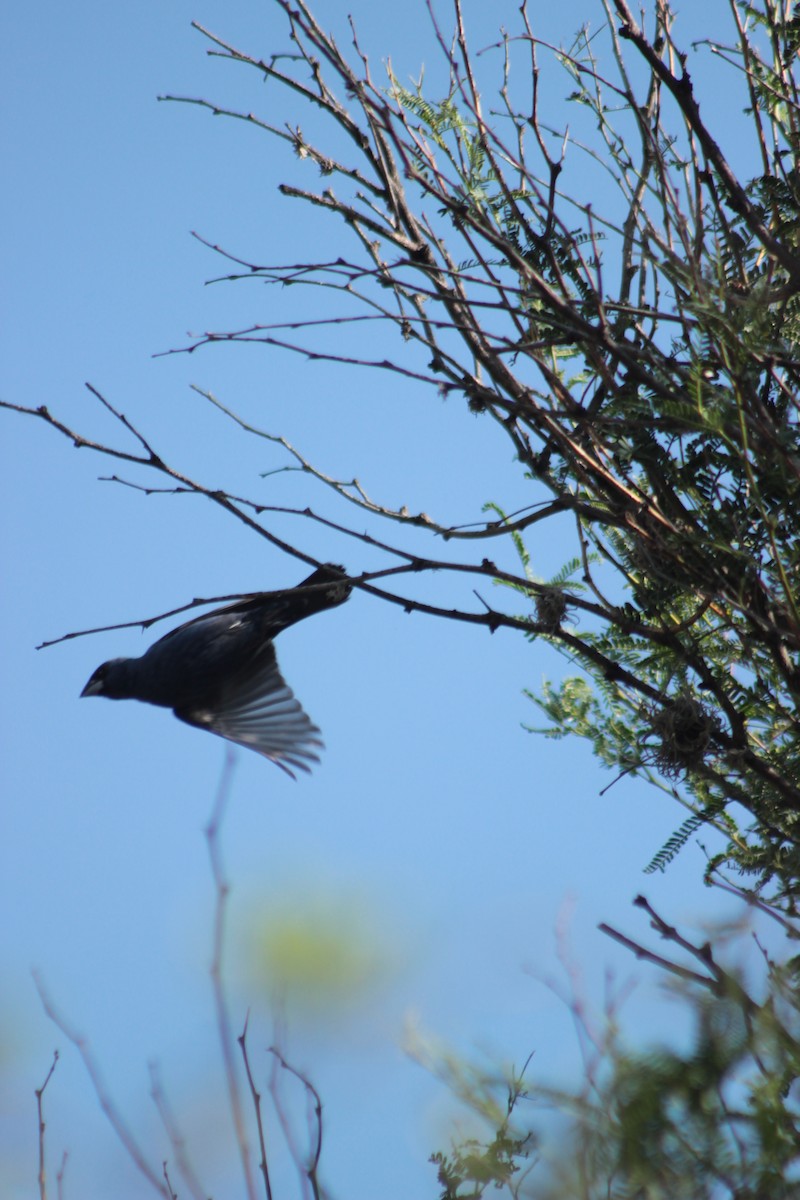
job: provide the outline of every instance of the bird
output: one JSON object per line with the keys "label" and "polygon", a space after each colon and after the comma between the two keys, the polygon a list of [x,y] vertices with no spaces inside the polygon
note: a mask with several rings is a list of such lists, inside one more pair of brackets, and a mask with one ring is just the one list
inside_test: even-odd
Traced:
{"label": "bird", "polygon": [[296,779],[293,768],[309,772],[311,763],[320,761],[316,750],[323,747],[319,728],[312,722],[280,674],[273,639],[290,625],[347,600],[352,590],[343,567],[326,563],[295,587],[278,591],[250,594],[235,603],[190,620],[167,633],[138,658],[116,658],[102,664],[93,672],[80,697],[103,696],[112,699],[133,699],[171,709],[180,720],[259,753]]}

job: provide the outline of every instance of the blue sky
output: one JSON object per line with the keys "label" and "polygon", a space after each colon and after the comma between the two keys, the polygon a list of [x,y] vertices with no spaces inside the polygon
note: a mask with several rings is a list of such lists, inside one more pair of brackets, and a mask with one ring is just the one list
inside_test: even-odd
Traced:
{"label": "blue sky", "polygon": [[[623,780],[601,798],[608,779],[582,745],[534,738],[522,728],[538,716],[522,692],[564,669],[555,652],[512,636],[425,618],[358,594],[345,606],[292,629],[278,643],[282,670],[327,741],[321,767],[297,785],[252,753],[238,755],[222,839],[231,892],[227,949],[235,1033],[249,1006],[254,1060],[272,1039],[271,983],[262,961],[263,934],[300,922],[355,956],[351,986],[320,991],[317,1006],[286,1000],[286,1053],[315,1080],[325,1102],[324,1182],[347,1200],[436,1194],[429,1153],[445,1147],[463,1113],[444,1086],[406,1054],[408,1032],[488,1061],[522,1063],[533,1050],[536,1079],[554,1081],[580,1066],[569,1009],[542,980],[564,978],[564,947],[579,966],[586,998],[602,1008],[605,976],[642,979],[628,1012],[632,1036],[667,1035],[675,1012],[658,997],[658,982],[595,930],[599,920],[644,934],[630,902],[640,889],[674,920],[730,911],[701,886],[702,852],[690,846],[666,876],[642,878],[641,869],[681,820],[681,810],[643,784]],[[282,463],[275,450],[238,432],[189,389],[195,383],[270,431],[284,434],[330,473],[358,477],[371,494],[452,520],[476,520],[487,499],[512,509],[527,496],[497,432],[418,387],[381,375],[340,370],[260,347],[214,347],[191,356],[152,357],[187,342],[187,333],[278,320],[300,300],[253,285],[203,287],[220,265],[189,230],[264,262],[336,254],[345,245],[343,231],[276,194],[277,183],[299,175],[292,156],[247,128],[155,97],[169,91],[251,106],[281,104],[254,79],[207,58],[192,18],[253,52],[268,53],[287,41],[278,7],[252,0],[142,3],[133,10],[79,0],[71,6],[18,6],[4,21],[3,344],[2,398],[26,405],[45,405],[83,433],[124,443],[123,435],[83,386],[88,379],[133,420],[173,464],[193,476],[273,503],[326,505],[303,476],[259,477]],[[109,463],[32,420],[5,413],[0,448],[3,496],[3,754],[6,797],[0,876],[3,902],[0,1192],[13,1200],[35,1194],[37,1144],[34,1096],[57,1045],[63,1056],[45,1097],[51,1173],[67,1149],[66,1195],[140,1196],[144,1187],[108,1128],[78,1056],[44,1015],[30,973],[38,969],[57,1008],[90,1042],[112,1095],[157,1167],[169,1153],[149,1094],[148,1063],[156,1063],[210,1192],[236,1182],[209,980],[214,895],[203,833],[225,761],[225,745],[143,705],[79,701],[80,688],[101,660],[143,650],[157,634],[126,629],[35,651],[37,643],[69,631],[147,617],[193,599],[295,584],[306,572],[199,497],[149,496],[100,480]],[[423,6],[377,6],[354,0],[351,10],[376,64],[389,53],[400,78],[434,55]],[[359,545],[287,519],[273,524],[320,558],[343,562],[355,573],[376,563]],[[544,37],[562,41],[597,7],[585,1],[534,14]],[[518,6],[466,4],[478,43],[512,20]],[[563,547],[552,533],[531,545],[534,569],[544,577],[561,564]],[[319,11],[346,39],[345,8],[327,2]],[[283,1197],[297,1191],[278,1148],[273,1159]]]}

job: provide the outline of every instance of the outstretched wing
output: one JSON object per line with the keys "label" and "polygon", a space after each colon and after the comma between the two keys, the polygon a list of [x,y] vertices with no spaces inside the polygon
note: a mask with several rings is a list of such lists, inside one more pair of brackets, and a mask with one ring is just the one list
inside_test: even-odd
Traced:
{"label": "outstretched wing", "polygon": [[323,746],[318,728],[310,719],[284,680],[277,665],[274,647],[267,643],[245,669],[225,680],[213,701],[174,709],[175,715],[185,722],[218,735],[261,754],[295,778],[292,768],[309,771],[311,763],[320,761],[315,750]]}

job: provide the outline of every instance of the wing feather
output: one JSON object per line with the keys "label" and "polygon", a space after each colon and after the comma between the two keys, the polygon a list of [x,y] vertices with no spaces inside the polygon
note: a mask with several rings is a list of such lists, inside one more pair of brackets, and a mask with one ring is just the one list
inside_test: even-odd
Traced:
{"label": "wing feather", "polygon": [[197,706],[176,708],[174,712],[179,719],[262,754],[294,778],[293,768],[309,772],[311,763],[320,761],[316,750],[323,746],[319,729],[309,718],[280,673],[272,644],[267,644],[244,669],[225,681],[219,693],[212,702]]}

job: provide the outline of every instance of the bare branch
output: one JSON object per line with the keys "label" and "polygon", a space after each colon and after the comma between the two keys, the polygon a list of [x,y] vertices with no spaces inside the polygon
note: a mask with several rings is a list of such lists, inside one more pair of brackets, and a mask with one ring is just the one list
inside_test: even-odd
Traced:
{"label": "bare branch", "polygon": [[268,1049],[282,1069],[297,1079],[303,1086],[309,1102],[309,1125],[310,1147],[308,1158],[302,1167],[310,1185],[313,1200],[320,1200],[321,1194],[318,1172],[322,1149],[323,1128],[322,1117],[322,1102],[318,1091],[306,1075],[290,1064],[279,1049],[273,1045]]}
{"label": "bare branch", "polygon": [[221,827],[229,797],[235,758],[232,751],[228,750],[213,810],[205,831],[212,873],[217,897],[214,923],[213,954],[210,972],[217,1018],[218,1032],[227,1082],[230,1107],[248,1200],[256,1200],[256,1190],[239,1080],[236,1069],[231,1021],[223,980],[222,970],[227,903],[230,889],[224,873],[221,845]]}
{"label": "bare branch", "polygon": [[46,1170],[45,1157],[45,1133],[46,1127],[43,1112],[43,1096],[57,1065],[59,1057],[58,1051],[56,1050],[49,1070],[42,1085],[35,1091],[37,1106],[39,1159],[38,1180],[40,1200],[47,1200]]}
{"label": "bare branch", "polygon": [[[201,1184],[187,1154],[185,1138],[181,1132],[167,1099],[156,1063],[151,1063],[149,1068],[151,1084],[150,1094],[155,1104],[173,1151],[180,1174],[191,1194],[197,1200],[207,1200],[208,1192]],[[164,1161],[163,1167],[165,1182],[172,1196],[172,1190],[167,1173],[167,1163]]]}
{"label": "bare branch", "polygon": [[33,972],[33,979],[45,1013],[79,1053],[90,1079],[101,1109],[111,1125],[119,1141],[136,1167],[158,1194],[169,1200],[169,1194],[156,1169],[149,1164],[146,1156],[116,1107],[107,1090],[86,1038],[75,1030],[57,1010],[49,996],[38,972]]}
{"label": "bare branch", "polygon": [[246,1042],[249,1013],[243,1029],[237,1040],[240,1047],[255,1113],[261,1157],[260,1166],[264,1184],[266,1200],[272,1200],[272,1192],[268,1168],[263,1117],[261,1103],[261,1096],[255,1085],[249,1060]]}

